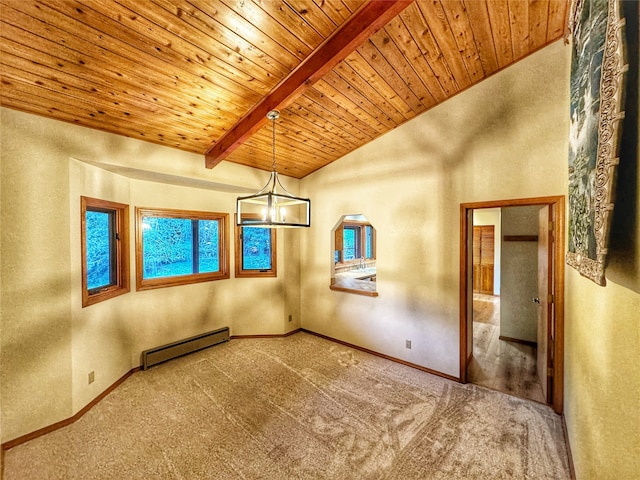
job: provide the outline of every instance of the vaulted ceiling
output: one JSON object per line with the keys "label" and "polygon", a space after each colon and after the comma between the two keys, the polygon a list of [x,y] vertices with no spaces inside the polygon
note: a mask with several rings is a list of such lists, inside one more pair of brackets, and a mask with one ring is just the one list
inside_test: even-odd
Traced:
{"label": "vaulted ceiling", "polygon": [[317,0],[41,0],[0,0],[0,101],[3,106],[192,152],[203,155],[203,166],[214,167],[222,159],[266,170],[272,166],[272,129],[264,114],[273,108],[282,111],[277,124],[277,171],[300,179],[563,36],[569,7],[569,0],[417,0],[413,1]]}

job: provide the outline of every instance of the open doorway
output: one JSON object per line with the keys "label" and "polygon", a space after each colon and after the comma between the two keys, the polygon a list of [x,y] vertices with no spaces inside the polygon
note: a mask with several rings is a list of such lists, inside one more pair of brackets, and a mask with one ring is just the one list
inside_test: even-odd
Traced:
{"label": "open doorway", "polygon": [[[472,382],[519,396],[550,404],[559,414],[563,407],[563,345],[564,235],[564,197],[544,197],[540,198],[461,204],[461,216],[460,377],[463,382]],[[519,231],[517,225],[501,232],[503,211],[506,215],[504,220],[527,217],[539,231]],[[528,263],[523,263],[523,252],[528,252]]]}
{"label": "open doorway", "polygon": [[537,295],[538,259],[538,211],[546,206],[516,206],[501,208],[473,209],[473,305],[471,358],[468,363],[467,378],[468,382],[541,403],[546,403],[546,397],[539,378],[537,364],[537,317],[540,306],[532,301]]}

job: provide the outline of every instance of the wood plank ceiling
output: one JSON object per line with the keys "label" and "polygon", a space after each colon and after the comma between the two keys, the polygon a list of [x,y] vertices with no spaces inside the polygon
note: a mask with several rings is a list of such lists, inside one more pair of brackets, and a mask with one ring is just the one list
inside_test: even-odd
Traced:
{"label": "wood plank ceiling", "polygon": [[[0,101],[3,106],[204,155],[212,147],[336,32],[365,6],[366,0],[40,0],[0,0]],[[286,104],[277,123],[277,163],[279,172],[300,179],[563,36],[569,7],[568,0],[415,0],[320,78]],[[227,156],[225,160],[271,171],[272,136],[270,123],[263,126]]]}

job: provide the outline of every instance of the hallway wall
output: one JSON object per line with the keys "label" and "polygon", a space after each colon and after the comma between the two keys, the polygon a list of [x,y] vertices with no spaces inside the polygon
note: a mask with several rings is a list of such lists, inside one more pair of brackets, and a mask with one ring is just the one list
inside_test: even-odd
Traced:
{"label": "hallway wall", "polygon": [[[537,339],[537,323],[539,306],[533,302],[533,298],[538,297],[538,241],[506,241],[500,238],[504,260],[501,265],[501,272],[503,284],[501,300],[500,321],[500,336],[536,343]],[[538,213],[541,206],[502,207],[502,236],[538,235]]]}

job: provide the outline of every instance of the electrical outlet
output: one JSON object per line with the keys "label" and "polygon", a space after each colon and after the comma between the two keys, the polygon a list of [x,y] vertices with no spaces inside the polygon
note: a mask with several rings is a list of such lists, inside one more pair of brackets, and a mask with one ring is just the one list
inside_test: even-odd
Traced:
{"label": "electrical outlet", "polygon": [[90,371],[88,375],[88,384],[90,384],[94,382],[95,380],[95,371]]}
{"label": "electrical outlet", "polygon": [[288,316],[288,322],[292,322],[292,316],[290,313]]}
{"label": "electrical outlet", "polygon": [[412,348],[412,344],[411,340],[405,340],[405,346],[407,349],[411,349]]}

